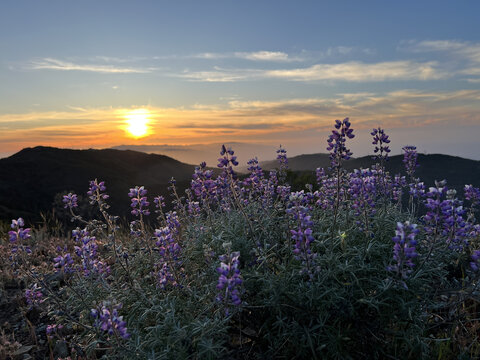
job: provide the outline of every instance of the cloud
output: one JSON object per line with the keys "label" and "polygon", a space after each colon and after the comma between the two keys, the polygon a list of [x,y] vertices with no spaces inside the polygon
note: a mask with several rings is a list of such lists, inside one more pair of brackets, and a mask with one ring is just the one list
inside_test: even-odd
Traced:
{"label": "cloud", "polygon": [[299,81],[332,80],[339,80],[356,82],[361,81],[409,80],[423,80],[440,79],[447,76],[436,69],[437,62],[418,63],[410,61],[392,61],[369,64],[358,62],[350,62],[338,64],[320,64],[314,65],[308,68],[281,70],[270,70],[266,72],[266,76],[271,77]]}
{"label": "cloud", "polygon": [[[454,62],[455,68],[451,70],[457,74],[463,74],[475,76],[480,76],[480,43],[451,40],[437,40],[433,41],[412,41],[404,42],[399,48],[416,53],[422,53],[435,52],[440,53],[447,57]],[[475,79],[466,79],[470,82],[475,82]]]}
{"label": "cloud", "polygon": [[82,64],[78,64],[52,58],[44,58],[40,60],[34,60],[30,62],[27,66],[27,68],[35,70],[47,70],[70,71],[80,71],[102,73],[106,73],[115,74],[122,73],[126,74],[131,73],[149,73],[154,69],[148,68],[143,68],[121,67],[110,65]]}
{"label": "cloud", "polygon": [[448,77],[448,74],[438,69],[437,63],[433,61],[420,63],[411,61],[392,61],[368,64],[361,62],[349,62],[337,64],[318,64],[305,68],[280,69],[276,70],[242,69],[236,69],[214,68],[214,71],[186,71],[179,76],[192,81],[217,82],[228,82],[261,79],[279,79],[293,81],[309,82],[313,81],[334,80],[356,82],[366,81],[364,82],[395,80],[435,80]]}
{"label": "cloud", "polygon": [[240,52],[218,53],[213,53],[207,52],[193,55],[192,58],[205,59],[225,59],[232,58],[248,60],[252,61],[275,62],[288,62],[303,61],[303,58],[296,56],[291,56],[285,52],[277,51],[269,51],[261,50],[263,51],[247,52]]}
{"label": "cloud", "polygon": [[466,42],[451,40],[437,40],[433,41],[407,42],[406,49],[415,52],[443,52],[460,57],[462,57],[476,63],[480,63],[480,43]]}

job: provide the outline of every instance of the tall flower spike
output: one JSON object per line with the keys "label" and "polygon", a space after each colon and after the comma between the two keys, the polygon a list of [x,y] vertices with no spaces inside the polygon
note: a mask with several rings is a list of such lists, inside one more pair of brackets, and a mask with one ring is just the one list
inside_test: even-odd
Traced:
{"label": "tall flower spike", "polygon": [[330,153],[331,164],[333,169],[341,167],[342,160],[347,160],[351,158],[352,152],[346,148],[346,140],[347,138],[351,139],[354,138],[353,129],[350,128],[351,124],[349,121],[349,118],[345,118],[343,121],[335,120],[335,130],[333,130],[327,141],[328,144],[327,149]]}
{"label": "tall flower spike", "polygon": [[403,223],[399,222],[397,224],[396,235],[391,239],[394,243],[393,254],[394,265],[387,267],[387,270],[395,272],[400,279],[403,286],[407,289],[408,288],[404,280],[406,280],[414,267],[413,259],[418,256],[415,247],[417,243],[415,237],[418,232],[417,225],[407,221]]}
{"label": "tall flower spike", "polygon": [[385,145],[390,143],[389,136],[385,134],[385,132],[382,128],[378,127],[371,132],[372,137],[373,135],[373,140],[372,144],[375,145],[374,151],[375,155],[373,157],[374,160],[381,160],[388,161],[388,155],[391,151],[388,145]]}
{"label": "tall flower spike", "polygon": [[407,174],[412,178],[413,178],[415,171],[418,166],[417,161],[418,154],[415,146],[406,146],[402,149],[404,152],[404,157],[403,162],[405,166]]}
{"label": "tall flower spike", "polygon": [[239,266],[240,264],[239,260],[240,252],[229,252],[228,253],[219,257],[221,262],[219,267],[216,270],[220,275],[218,279],[217,288],[219,291],[216,300],[223,303],[225,306],[225,312],[228,317],[229,311],[230,306],[239,306],[242,302],[240,298],[240,286],[242,285],[243,281],[241,277]]}

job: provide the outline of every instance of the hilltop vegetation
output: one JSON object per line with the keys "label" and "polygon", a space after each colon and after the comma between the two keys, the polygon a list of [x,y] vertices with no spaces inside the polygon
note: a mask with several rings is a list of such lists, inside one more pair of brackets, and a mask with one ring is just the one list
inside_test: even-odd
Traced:
{"label": "hilltop vegetation", "polygon": [[[390,173],[386,167],[389,151],[389,138],[381,128],[374,129],[375,165],[350,172],[345,166],[352,155],[347,146],[354,136],[350,121],[337,121],[327,143],[330,152],[328,168],[317,168],[314,183],[299,191],[293,191],[288,183],[288,161],[285,149],[279,148],[277,170],[266,173],[255,158],[249,161],[249,176],[240,179],[234,170],[238,162],[233,150],[222,146],[217,175],[203,163],[195,171],[186,194],[179,193],[174,180],[170,182],[170,198],[152,197],[145,186],[130,187],[128,192],[133,221],[124,229],[110,207],[109,182],[90,180],[87,198],[98,210],[99,217],[88,219],[78,214],[78,194],[70,193],[63,196],[63,204],[77,227],[68,238],[45,237],[45,231],[28,229],[22,218],[13,220],[10,231],[2,240],[2,291],[8,295],[11,281],[24,285],[23,298],[16,306],[0,304],[17,310],[19,326],[11,326],[0,344],[0,353],[28,352],[37,358],[54,357],[124,359],[193,359],[420,358],[443,359],[480,357],[479,289],[480,229],[478,222],[480,190],[467,184],[460,194],[439,177],[433,187],[427,187],[417,173],[417,154],[414,146],[405,146],[402,161],[405,175]],[[13,338],[23,341],[15,344]]]}

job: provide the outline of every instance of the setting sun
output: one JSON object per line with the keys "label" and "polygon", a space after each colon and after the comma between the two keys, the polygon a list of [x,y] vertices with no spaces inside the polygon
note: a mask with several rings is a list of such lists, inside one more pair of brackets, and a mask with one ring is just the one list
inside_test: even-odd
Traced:
{"label": "setting sun", "polygon": [[132,137],[136,138],[140,138],[148,135],[150,130],[148,124],[150,121],[150,112],[146,109],[138,109],[127,112],[124,116],[126,118],[126,122],[127,126],[125,128],[126,132]]}

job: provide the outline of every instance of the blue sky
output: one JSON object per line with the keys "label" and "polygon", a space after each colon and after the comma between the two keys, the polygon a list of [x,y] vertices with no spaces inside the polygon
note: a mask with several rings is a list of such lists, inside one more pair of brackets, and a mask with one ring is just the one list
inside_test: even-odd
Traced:
{"label": "blue sky", "polygon": [[[189,162],[198,161],[173,151],[178,146],[209,149],[212,144],[238,142],[245,148],[245,156],[274,157],[273,151],[281,142],[291,154],[324,152],[326,138],[335,119],[349,116],[358,135],[352,147],[357,156],[371,152],[368,136],[371,127],[382,126],[391,134],[393,151],[399,153],[402,146],[412,144],[429,153],[440,152],[480,159],[477,143],[480,132],[480,2],[472,1],[198,1],[4,1],[0,5],[0,156],[7,156],[26,146],[45,145],[80,148],[100,148],[124,144],[141,145],[161,145],[162,152]],[[147,108],[149,133],[143,137],[133,138],[124,130],[128,112]]]}

